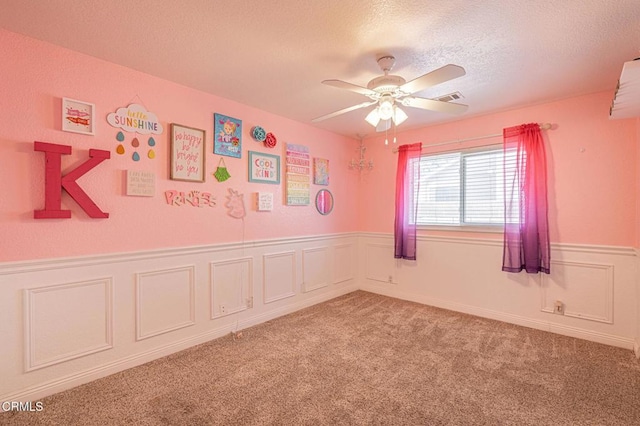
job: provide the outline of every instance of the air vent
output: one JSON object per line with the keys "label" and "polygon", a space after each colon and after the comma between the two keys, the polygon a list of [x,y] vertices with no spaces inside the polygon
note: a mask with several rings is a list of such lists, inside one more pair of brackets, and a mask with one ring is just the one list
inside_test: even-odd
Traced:
{"label": "air vent", "polygon": [[464,98],[460,92],[455,92],[448,94],[435,99],[435,100],[445,102],[455,101]]}

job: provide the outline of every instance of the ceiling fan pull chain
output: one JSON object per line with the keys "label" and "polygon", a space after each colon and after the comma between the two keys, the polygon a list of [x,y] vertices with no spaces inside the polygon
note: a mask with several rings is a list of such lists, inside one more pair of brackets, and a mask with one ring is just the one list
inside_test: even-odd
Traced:
{"label": "ceiling fan pull chain", "polygon": [[397,125],[394,120],[393,124],[394,126],[393,142],[395,145],[396,141],[396,133]]}

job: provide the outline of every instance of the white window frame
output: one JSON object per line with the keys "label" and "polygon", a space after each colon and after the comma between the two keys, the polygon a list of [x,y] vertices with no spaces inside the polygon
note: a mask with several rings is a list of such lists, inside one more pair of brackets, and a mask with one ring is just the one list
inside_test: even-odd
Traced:
{"label": "white window frame", "polygon": [[[464,232],[493,233],[498,234],[503,234],[504,230],[504,223],[498,224],[468,224],[461,220],[461,223],[457,225],[419,224],[416,225],[418,229],[429,230]],[[500,143],[465,149],[455,149],[420,155],[422,160],[423,157],[435,156],[445,154],[459,153],[463,156],[470,154],[482,152],[487,152],[503,150],[503,144]],[[460,219],[464,219],[464,204],[463,200],[464,194],[464,162],[461,158],[460,189]]]}

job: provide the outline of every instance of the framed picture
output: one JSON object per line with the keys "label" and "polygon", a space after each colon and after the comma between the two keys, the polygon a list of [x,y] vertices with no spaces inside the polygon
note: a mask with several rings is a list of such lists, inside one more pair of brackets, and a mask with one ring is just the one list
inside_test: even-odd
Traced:
{"label": "framed picture", "polygon": [[308,146],[286,143],[286,173],[285,200],[287,206],[304,206],[310,204],[311,162]]}
{"label": "framed picture", "polygon": [[314,184],[319,185],[329,185],[329,159],[314,158],[313,162],[314,166]]}
{"label": "framed picture", "polygon": [[64,131],[91,135],[95,135],[95,106],[94,104],[62,97],[62,120],[61,129]]}
{"label": "framed picture", "polygon": [[214,153],[220,155],[228,156],[237,158],[241,158],[242,146],[242,121],[238,119],[215,113],[214,116]]}
{"label": "framed picture", "polygon": [[172,123],[170,137],[170,180],[176,180],[198,182],[205,182],[205,148],[206,132],[203,130]]}
{"label": "framed picture", "polygon": [[276,155],[267,154],[250,151],[248,153],[249,169],[249,182],[279,184],[280,182],[280,157]]}

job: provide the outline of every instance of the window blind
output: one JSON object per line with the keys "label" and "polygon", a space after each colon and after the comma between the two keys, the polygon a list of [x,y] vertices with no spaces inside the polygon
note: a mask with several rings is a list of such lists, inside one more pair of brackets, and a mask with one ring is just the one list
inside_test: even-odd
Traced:
{"label": "window blind", "polygon": [[[419,186],[414,184],[414,195],[418,201],[417,225],[447,225],[452,226],[473,225],[477,226],[488,225],[500,225],[504,223],[504,209],[505,199],[504,174],[506,169],[507,181],[517,186],[515,170],[515,150],[507,151],[506,156],[502,149],[496,147],[480,151],[457,152],[422,156],[414,165],[420,169]],[[510,217],[507,222],[517,223],[518,217]]]}

